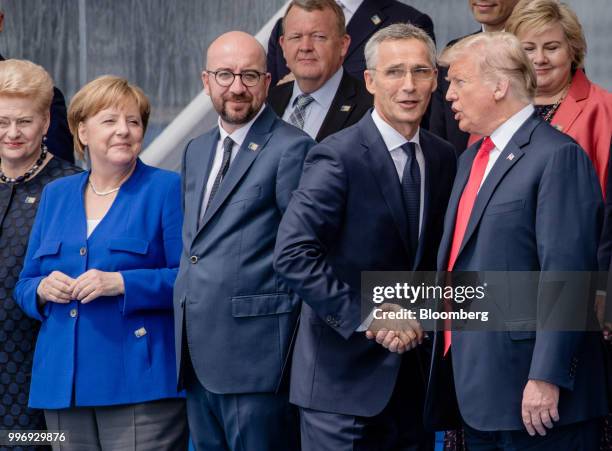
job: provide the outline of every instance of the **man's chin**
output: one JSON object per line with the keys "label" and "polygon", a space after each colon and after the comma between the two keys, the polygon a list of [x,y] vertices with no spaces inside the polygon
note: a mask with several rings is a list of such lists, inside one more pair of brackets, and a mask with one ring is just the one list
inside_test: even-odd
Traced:
{"label": "man's chin", "polygon": [[246,110],[242,111],[232,111],[224,110],[221,112],[221,116],[224,122],[235,125],[241,125],[247,123],[256,115],[257,111],[253,110],[251,107]]}

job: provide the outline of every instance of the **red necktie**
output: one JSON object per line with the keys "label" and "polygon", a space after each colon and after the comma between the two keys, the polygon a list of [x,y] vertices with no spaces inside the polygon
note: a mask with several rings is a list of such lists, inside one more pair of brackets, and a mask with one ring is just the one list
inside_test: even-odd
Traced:
{"label": "red necktie", "polygon": [[[494,149],[495,145],[488,136],[483,141],[473,162],[469,178],[460,199],[457,211],[452,243],[449,257],[447,270],[452,271],[464,238],[465,233],[480,186],[482,182],[489,159],[490,151]],[[451,345],[451,332],[449,326],[450,320],[445,324],[444,337],[444,355],[446,355]]]}

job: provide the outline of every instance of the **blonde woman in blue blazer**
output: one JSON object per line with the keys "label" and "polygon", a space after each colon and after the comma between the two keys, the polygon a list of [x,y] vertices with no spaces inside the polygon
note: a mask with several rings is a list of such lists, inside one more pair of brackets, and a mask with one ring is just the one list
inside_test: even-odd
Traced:
{"label": "blonde woman in blue blazer", "polygon": [[74,97],[69,108],[69,123],[77,149],[90,158],[91,170],[50,183],[44,191],[33,228],[23,270],[15,291],[16,300],[28,315],[42,322],[34,357],[29,406],[44,409],[48,428],[66,432],[67,443],[62,443],[62,450],[100,449],[105,450],[186,450],[187,433],[184,401],[176,391],[174,342],[172,312],[172,291],[178,268],[181,245],[180,181],[177,174],[147,166],[138,159],[150,110],[149,102],[140,89],[117,77],[103,76],[85,85]]}

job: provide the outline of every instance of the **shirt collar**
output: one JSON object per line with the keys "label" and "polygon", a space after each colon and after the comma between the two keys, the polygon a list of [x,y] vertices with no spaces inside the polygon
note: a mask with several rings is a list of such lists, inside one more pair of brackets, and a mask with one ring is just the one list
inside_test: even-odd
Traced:
{"label": "shirt collar", "polygon": [[420,129],[419,127],[412,138],[408,140],[390,125],[377,113],[376,109],[373,109],[371,116],[375,125],[380,133],[387,148],[390,152],[394,150],[408,142],[412,142],[420,147],[419,135]]}
{"label": "shirt collar", "polygon": [[498,150],[503,151],[512,137],[523,124],[534,112],[534,108],[532,104],[528,104],[508,119],[493,132],[490,137]]}
{"label": "shirt collar", "polygon": [[[328,80],[317,90],[309,94],[313,97],[313,98],[323,109],[328,110],[335,96],[343,75],[343,68],[341,66],[332,77]],[[295,100],[300,95],[304,92],[301,90],[297,81],[295,81],[293,87],[294,88],[288,106],[293,109]]]}
{"label": "shirt collar", "polygon": [[253,124],[261,114],[265,107],[265,103],[260,109],[253,119],[252,119],[241,127],[237,129],[231,134],[224,130],[221,124],[221,117],[218,118],[218,126],[220,133],[220,139],[222,143],[228,135],[233,141],[240,147],[245,139],[250,129]]}

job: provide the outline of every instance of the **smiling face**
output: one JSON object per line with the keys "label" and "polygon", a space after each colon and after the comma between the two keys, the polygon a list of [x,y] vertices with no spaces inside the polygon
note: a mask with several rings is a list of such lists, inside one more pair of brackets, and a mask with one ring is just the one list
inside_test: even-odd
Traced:
{"label": "smiling face", "polygon": [[553,97],[561,94],[566,86],[570,83],[571,77],[572,56],[569,44],[566,38],[561,24],[555,23],[540,30],[521,30],[517,35],[525,52],[533,64],[536,72],[537,80],[537,97]]}
{"label": "smiling face", "polygon": [[9,162],[15,166],[26,165],[37,160],[40,153],[42,139],[49,126],[49,113],[41,113],[31,98],[15,96],[5,96],[0,96],[0,160]]}
{"label": "smiling face", "polygon": [[[207,68],[202,74],[202,78],[205,92],[210,96],[215,109],[220,116],[223,128],[230,133],[255,117],[261,108],[266,98],[270,82],[270,74],[265,71],[265,53],[257,41],[250,35],[240,32],[230,32],[223,35],[211,44],[207,53]],[[230,86],[221,86],[210,71],[216,72],[221,70],[225,70],[234,73],[242,73],[246,71],[255,71],[263,74],[254,86],[248,87],[243,84],[241,77],[236,76]]]}
{"label": "smiling face", "polygon": [[[378,114],[395,129],[408,139],[412,137],[416,131],[427,108],[431,94],[435,91],[437,84],[435,69],[431,65],[428,48],[426,44],[416,39],[404,39],[400,40],[387,40],[379,43],[375,70],[366,70],[365,75],[366,86],[369,92],[374,95],[374,105]],[[414,71],[430,69],[429,78],[425,79],[421,76],[415,78]]]}
{"label": "smiling face", "polygon": [[499,31],[503,30],[506,21],[512,12],[519,0],[468,0],[469,6],[476,21],[477,21],[485,26],[485,31]]}
{"label": "smiling face", "polygon": [[127,167],[134,165],[142,147],[144,129],[139,109],[135,99],[126,99],[123,103],[103,109],[79,124],[78,129],[78,135],[82,144],[88,146],[92,168],[99,166],[116,166]]}
{"label": "smiling face", "polygon": [[339,35],[335,15],[331,9],[307,11],[297,6],[292,6],[284,20],[284,34],[280,37],[280,42],[287,65],[295,77],[300,87],[304,85],[309,93],[317,90],[340,68],[348,50],[350,39],[347,34]]}

